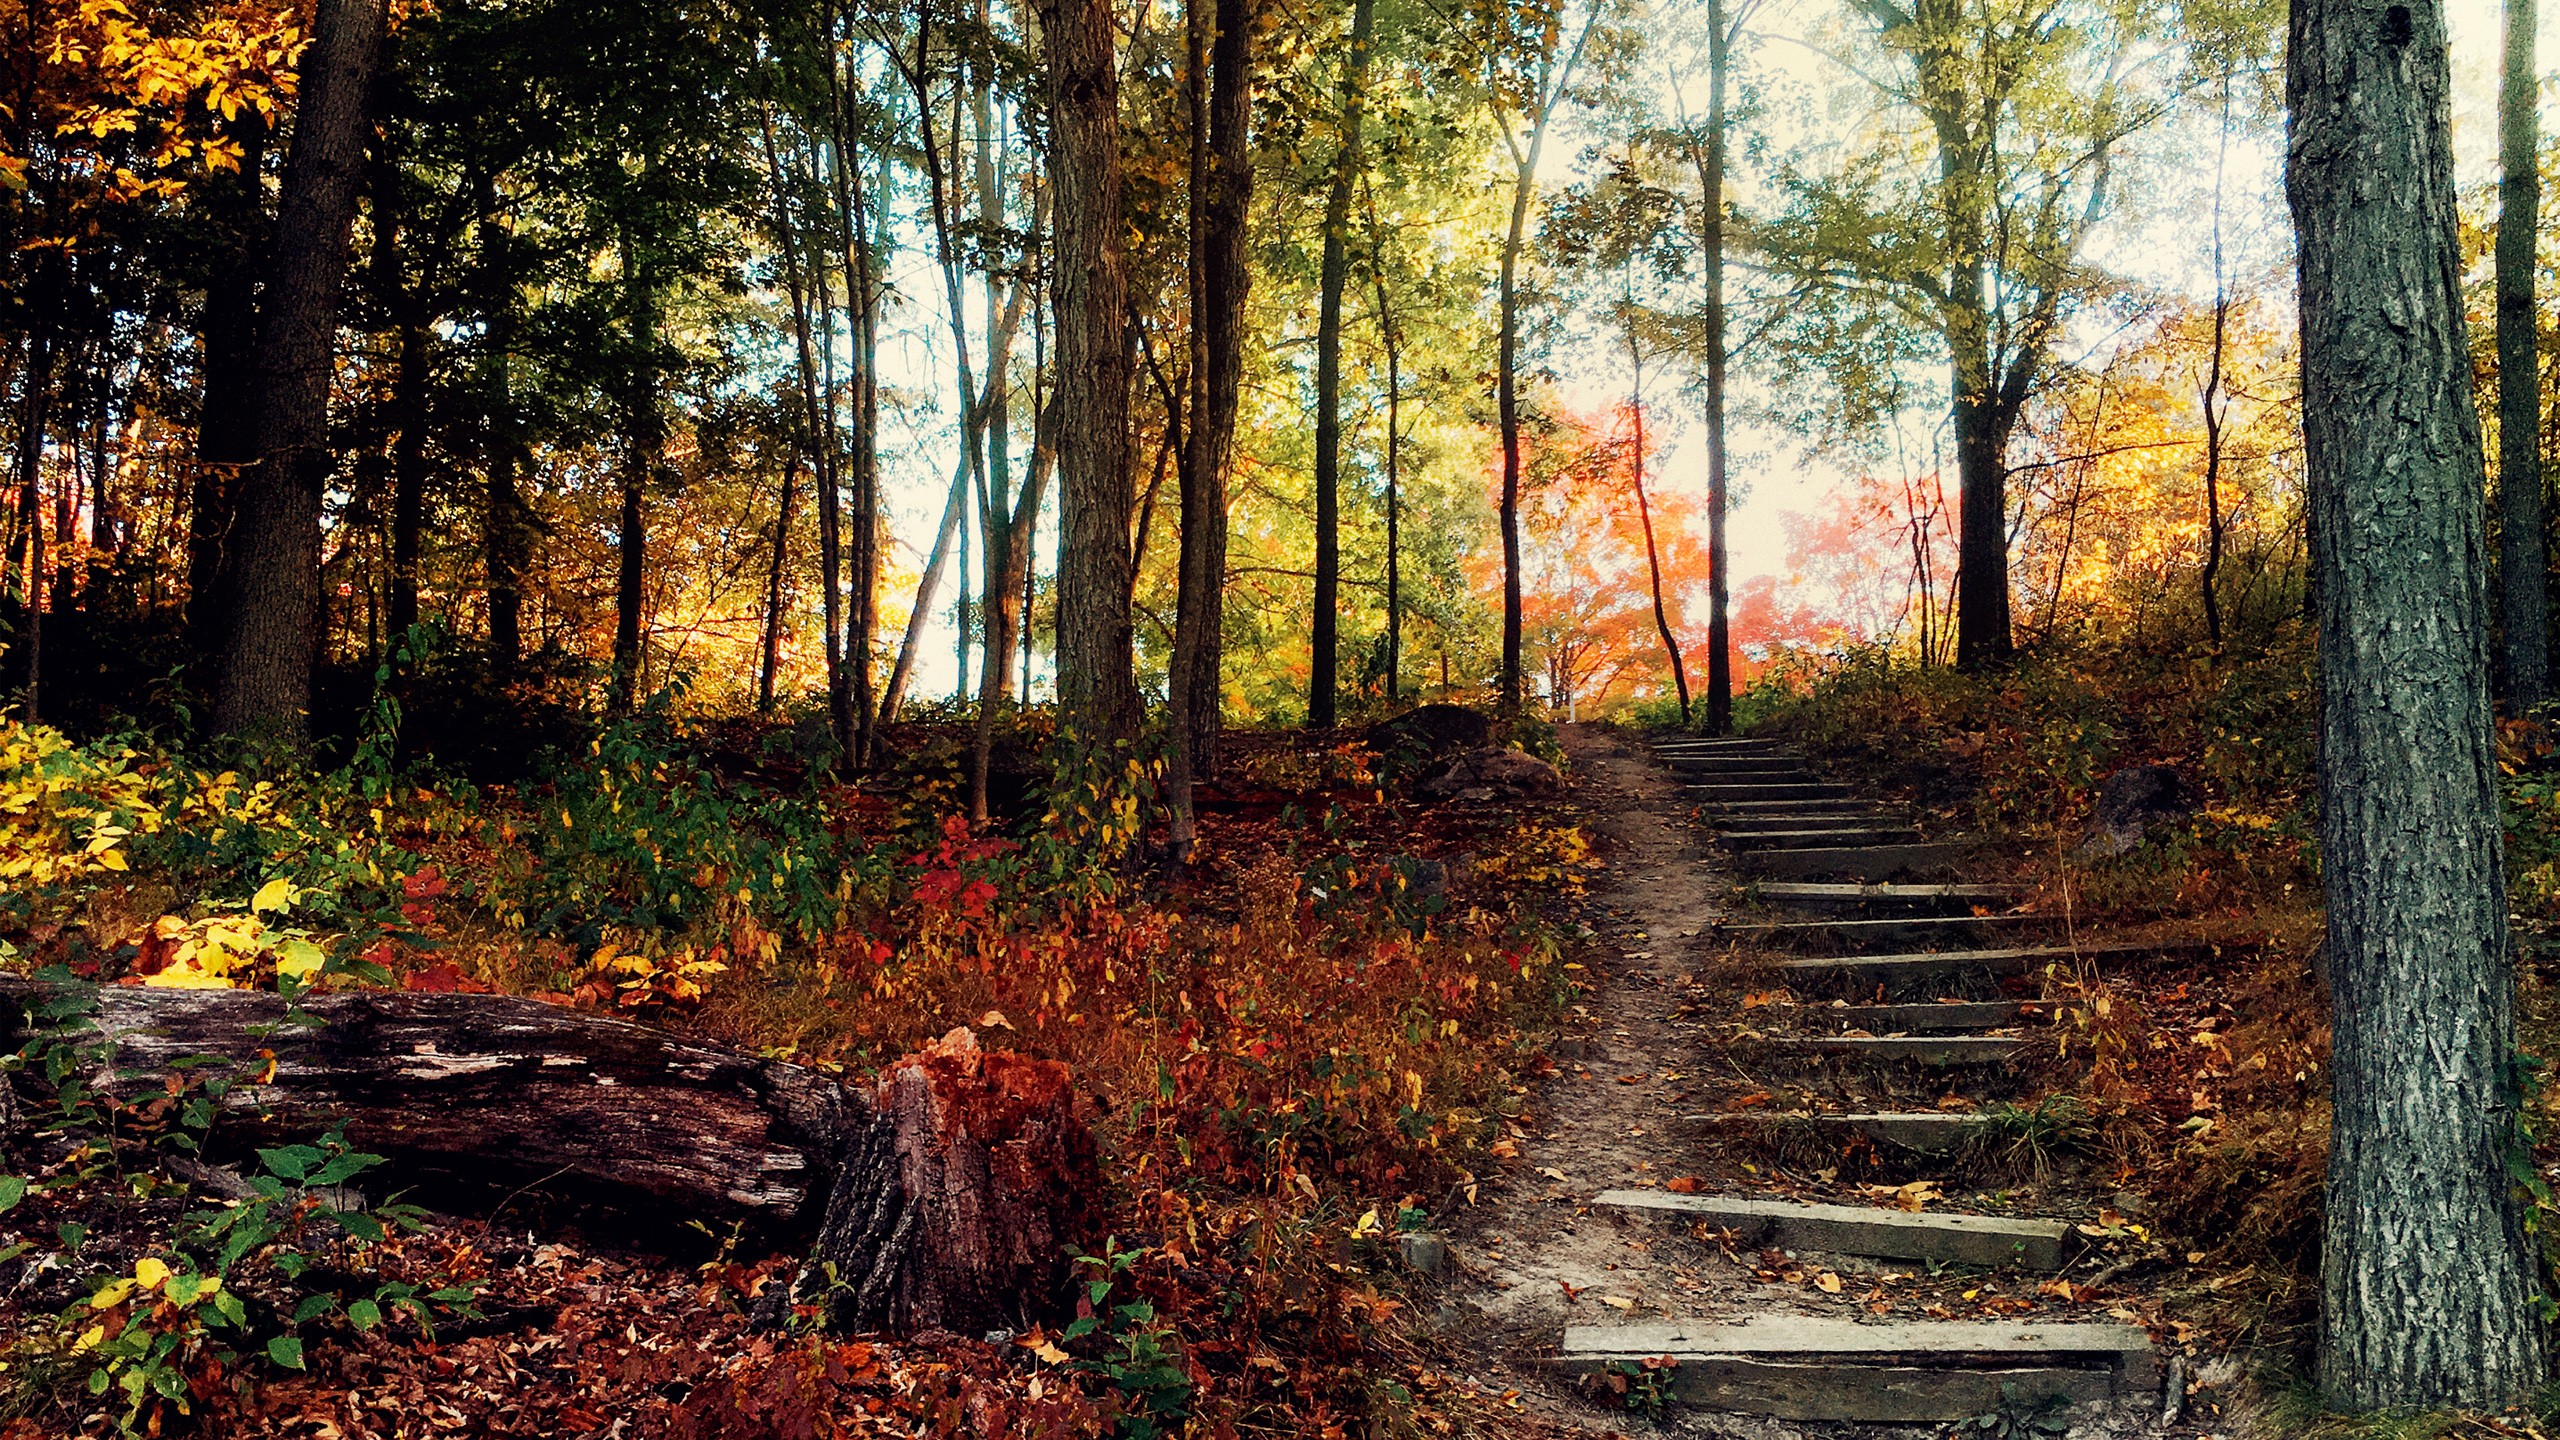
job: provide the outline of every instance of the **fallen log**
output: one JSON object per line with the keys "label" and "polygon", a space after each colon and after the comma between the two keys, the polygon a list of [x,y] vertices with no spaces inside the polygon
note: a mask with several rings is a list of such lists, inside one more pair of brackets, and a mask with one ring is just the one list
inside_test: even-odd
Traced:
{"label": "fallen log", "polygon": [[[213,1132],[221,1150],[309,1137],[342,1122],[349,1143],[387,1158],[381,1174],[442,1208],[466,1214],[535,1187],[563,1203],[661,1233],[690,1220],[738,1226],[755,1247],[809,1250],[800,1280],[772,1299],[822,1303],[841,1326],[978,1333],[1032,1319],[1063,1294],[1064,1246],[1081,1235],[1099,1179],[1095,1145],[1061,1065],[1002,1052],[982,1052],[965,1028],[890,1068],[875,1087],[706,1043],[623,1018],[505,996],[357,990],[305,998],[291,1017],[280,997],[264,992],[105,987],[85,992],[88,1029],[75,1036],[97,1073],[139,1072],[147,1089],[188,1056],[228,1061],[234,1079]],[[0,1028],[23,1044],[46,991],[26,979],[0,978]]]}

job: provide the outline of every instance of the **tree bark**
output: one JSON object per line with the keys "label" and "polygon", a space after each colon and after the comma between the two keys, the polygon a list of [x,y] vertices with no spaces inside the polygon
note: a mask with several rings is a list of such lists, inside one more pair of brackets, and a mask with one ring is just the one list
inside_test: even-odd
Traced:
{"label": "tree bark", "polygon": [[1727,142],[1727,108],[1732,36],[1723,0],[1707,0],[1710,58],[1708,133],[1700,163],[1706,281],[1706,386],[1709,483],[1709,602],[1707,734],[1730,734],[1732,723],[1732,683],[1727,528],[1729,501],[1726,411],[1728,357],[1725,285],[1725,177]]}
{"label": "tree bark", "polygon": [[2431,1],[2299,0],[2290,16],[2288,193],[2298,241],[2309,524],[2320,628],[2322,849],[2334,1047],[2319,1379],[2329,1403],[2347,1409],[2495,1408],[2533,1393],[2546,1371],[2519,1196],[2508,1167],[2523,1160],[2497,772],[2491,748],[2482,463],[2465,332],[2442,8]]}
{"label": "tree bark", "polygon": [[266,247],[266,219],[259,189],[269,131],[262,113],[245,106],[230,127],[230,137],[243,147],[239,172],[207,182],[208,210],[220,228],[220,244],[207,278],[200,351],[202,397],[189,499],[187,630],[201,676],[217,667],[225,630],[222,607],[226,547],[232,529],[240,469],[256,461],[258,440],[257,287]]}
{"label": "tree bark", "polygon": [[[1373,246],[1380,343],[1386,359],[1386,433],[1384,449],[1386,570],[1385,667],[1386,698],[1390,708],[1400,703],[1401,606],[1400,501],[1399,483],[1401,374],[1400,367],[1400,339],[1392,311],[1386,275],[1383,243]],[[1373,208],[1370,222],[1376,235],[1376,220]]]}
{"label": "tree bark", "polygon": [[[385,1176],[450,1209],[519,1205],[527,1190],[647,1230],[672,1228],[673,1217],[742,1222],[754,1244],[810,1247],[798,1280],[768,1290],[769,1312],[791,1299],[824,1301],[840,1326],[980,1333],[1040,1316],[1064,1293],[1064,1246],[1084,1239],[1100,1182],[1094,1137],[1063,1065],[979,1048],[965,1028],[891,1066],[874,1085],[849,1085],[823,1072],[712,1045],[627,1019],[506,996],[358,991],[304,998],[299,1008],[319,1025],[285,1023],[286,1005],[273,993],[110,987],[93,992],[102,1070],[139,1071],[148,1090],[180,1059],[209,1056],[272,1080],[230,1089],[213,1132],[216,1157],[302,1138],[343,1121],[352,1145],[386,1156]],[[29,1032],[20,1006],[38,987],[0,980],[0,1020],[13,1045]],[[823,1279],[829,1264],[846,1285],[830,1292]]]}
{"label": "tree bark", "polygon": [[2507,699],[2520,712],[2549,698],[2549,645],[2544,490],[2538,448],[2540,408],[2535,271],[2539,205],[2537,15],[2536,0],[2506,0],[2504,73],[2501,94],[2501,211],[2494,258],[2498,365],[2500,564]]}
{"label": "tree bark", "polygon": [[1308,728],[1329,729],[1336,723],[1339,557],[1340,363],[1343,295],[1348,274],[1347,234],[1353,190],[1360,165],[1362,113],[1375,0],[1355,0],[1340,86],[1340,136],[1324,218],[1316,365],[1315,470],[1316,544]]}
{"label": "tree bark", "polygon": [[1056,372],[1063,418],[1060,440],[1061,538],[1057,655],[1061,717],[1088,743],[1133,738],[1141,717],[1133,666],[1130,528],[1131,493],[1127,425],[1130,361],[1125,336],[1127,301],[1119,156],[1118,83],[1112,10],[1106,0],[1040,0],[1047,49],[1056,223]]}
{"label": "tree bark", "polygon": [[331,466],[327,420],[339,302],[347,261],[348,237],[361,186],[370,92],[386,21],[386,0],[321,0],[302,61],[294,134],[279,204],[273,258],[260,315],[258,373],[264,389],[258,460],[241,475],[233,536],[226,558],[224,636],[215,721],[222,734],[271,739],[296,748],[306,743],[312,677],[323,616],[319,583],[322,489]]}

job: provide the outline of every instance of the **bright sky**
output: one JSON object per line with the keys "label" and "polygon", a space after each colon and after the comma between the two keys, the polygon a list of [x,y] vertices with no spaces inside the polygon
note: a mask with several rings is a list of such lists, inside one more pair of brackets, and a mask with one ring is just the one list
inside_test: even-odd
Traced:
{"label": "bright sky", "polygon": [[[901,543],[885,598],[894,616],[903,611],[948,486],[953,460],[950,336],[939,305],[940,283],[929,252],[912,246],[899,257],[898,288],[915,302],[914,319],[885,338],[884,373],[912,377],[909,392],[926,405],[909,421],[891,416],[884,427],[893,530]],[[1809,452],[1802,438],[1762,425],[1741,424],[1732,436],[1737,504],[1731,519],[1730,550],[1736,591],[1758,576],[1774,576],[1791,586],[1788,517],[1821,514],[1833,505],[1848,473],[1840,464]],[[2167,188],[2173,173],[2208,186],[2211,172],[2182,167],[2152,174],[2153,188],[2120,197],[2112,220],[2092,241],[2093,260],[2154,285],[2210,293],[2208,206]],[[2495,97],[2501,41],[2498,0],[2448,0],[2456,93],[2455,142],[2462,178],[2467,186],[2495,176]],[[2288,244],[2280,183],[2280,136],[2236,137],[2227,164],[2226,230],[2236,267],[2276,263]],[[1769,34],[1749,60],[1784,86],[1817,89],[1838,72],[1787,30],[1830,8],[1771,3],[1761,11]],[[1575,406],[1600,409],[1623,397],[1623,361],[1604,335],[1552,357]],[[1678,400],[1659,400],[1652,425],[1664,439],[1656,485],[1704,494],[1703,434]],[[946,579],[923,644],[912,694],[922,699],[950,694],[955,672],[952,579]],[[1936,417],[1921,415],[1902,438],[1924,469],[1938,436]],[[1577,145],[1551,146],[1550,187],[1572,184]],[[2191,133],[2173,138],[2196,154],[2212,154],[2210,119],[2190,121]],[[972,294],[972,347],[983,347],[983,322]],[[1029,419],[1016,423],[1017,453],[1027,455]],[[1041,552],[1054,544],[1054,488]]]}

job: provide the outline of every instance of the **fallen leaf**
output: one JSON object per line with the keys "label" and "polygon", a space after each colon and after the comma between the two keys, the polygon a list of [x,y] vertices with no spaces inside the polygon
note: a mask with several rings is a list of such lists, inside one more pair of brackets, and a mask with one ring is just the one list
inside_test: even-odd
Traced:
{"label": "fallen leaf", "polygon": [[1541,1166],[1537,1173],[1560,1183],[1567,1181],[1567,1175],[1558,1168]]}
{"label": "fallen leaf", "polygon": [[1648,1077],[1642,1074],[1618,1077],[1617,1083],[1630,1086],[1643,1083]]}
{"label": "fallen leaf", "polygon": [[1841,1293],[1843,1286],[1841,1279],[1836,1273],[1825,1271],[1818,1275],[1814,1281],[1815,1286],[1826,1293],[1836,1295]]}
{"label": "fallen leaf", "polygon": [[1623,1311],[1632,1311],[1635,1307],[1635,1302],[1631,1299],[1615,1296],[1602,1296],[1603,1303],[1613,1308]]}
{"label": "fallen leaf", "polygon": [[1700,1177],[1690,1176],[1681,1176],[1665,1182],[1664,1189],[1671,1193],[1686,1195],[1700,1193],[1705,1187],[1705,1183]]}

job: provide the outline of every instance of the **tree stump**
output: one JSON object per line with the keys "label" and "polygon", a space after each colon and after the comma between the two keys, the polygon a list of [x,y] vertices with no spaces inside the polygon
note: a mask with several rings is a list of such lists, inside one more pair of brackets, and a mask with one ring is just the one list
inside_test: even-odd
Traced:
{"label": "tree stump", "polygon": [[1056,1306],[1065,1294],[1066,1248],[1083,1235],[1101,1185],[1093,1131],[1078,1110],[1067,1070],[1056,1062],[984,1050],[965,1026],[886,1070],[875,1087],[871,1123],[847,1137],[825,1219],[806,1266],[774,1304],[824,1302],[836,1328],[908,1332],[931,1327],[970,1335],[1021,1327]]}

